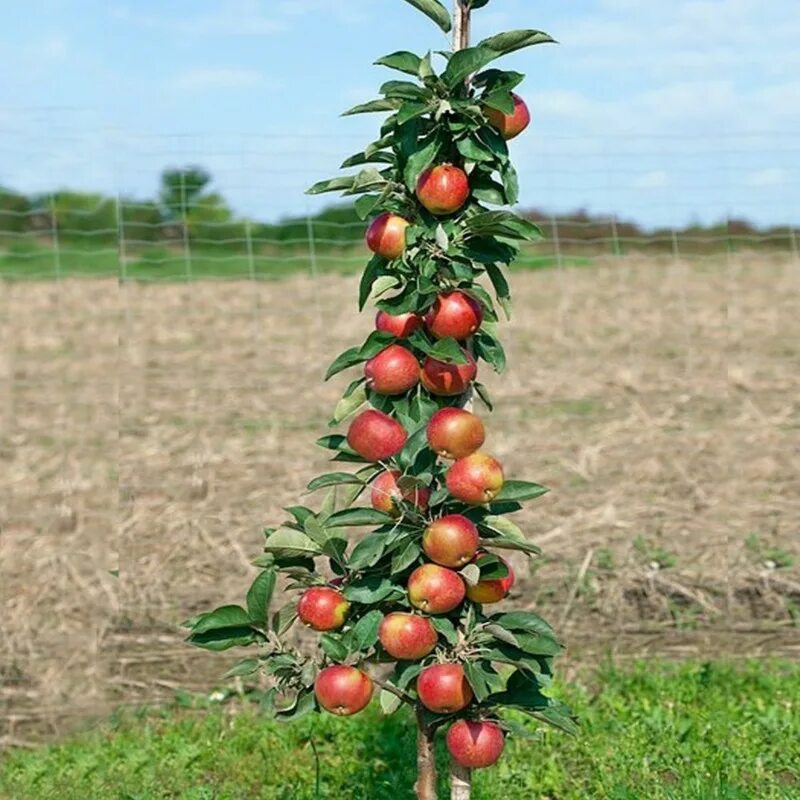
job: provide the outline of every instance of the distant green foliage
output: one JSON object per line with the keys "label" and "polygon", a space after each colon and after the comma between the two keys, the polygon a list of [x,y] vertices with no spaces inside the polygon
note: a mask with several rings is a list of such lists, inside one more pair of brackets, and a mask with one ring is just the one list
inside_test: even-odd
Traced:
{"label": "distant green foliage", "polygon": [[[608,668],[590,679],[590,686],[561,691],[582,719],[582,735],[574,739],[545,731],[535,732],[535,725],[520,717],[519,723],[535,733],[537,742],[514,737],[498,767],[475,773],[473,800],[643,800],[795,800],[800,794],[800,667],[796,664],[754,662],[738,667],[720,664],[646,662],[627,673]],[[415,768],[409,754],[414,733],[412,720],[402,713],[386,718],[375,709],[361,717],[347,720],[314,716],[285,727],[265,720],[250,709],[236,715],[169,713],[125,715],[104,729],[43,750],[11,753],[0,766],[1,800],[213,800],[313,800],[317,797],[341,800],[401,800],[412,795]],[[312,739],[320,757],[320,794],[315,793],[315,759],[308,739]],[[441,794],[444,798],[445,751],[440,741]]]}

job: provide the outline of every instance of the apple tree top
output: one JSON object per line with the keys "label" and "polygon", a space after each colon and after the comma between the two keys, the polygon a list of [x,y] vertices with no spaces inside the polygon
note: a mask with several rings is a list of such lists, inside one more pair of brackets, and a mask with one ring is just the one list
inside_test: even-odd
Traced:
{"label": "apple tree top", "polygon": [[[501,373],[507,361],[498,333],[499,309],[509,316],[511,295],[505,272],[523,242],[541,238],[537,226],[507,209],[518,201],[518,178],[509,156],[508,141],[527,127],[530,117],[525,103],[514,92],[525,76],[496,66],[502,55],[554,40],[536,30],[514,30],[453,52],[394,52],[375,62],[403,76],[383,83],[379,97],[345,113],[387,113],[378,138],[341,165],[359,171],[315,184],[310,194],[338,191],[354,198],[359,217],[370,221],[366,241],[373,254],[360,279],[358,309],[373,301],[378,310],[375,328],[363,342],[338,355],[329,368],[325,380],[363,364],[363,372],[345,388],[330,425],[349,424],[347,434],[332,433],[318,440],[340,467],[310,480],[309,491],[329,490],[318,509],[303,504],[288,508],[286,521],[266,529],[264,552],[253,563],[261,569],[242,605],[226,605],[187,621],[192,645],[217,651],[239,646],[253,649],[229,674],[244,676],[263,670],[273,679],[263,704],[277,719],[295,719],[322,708],[345,716],[366,706],[377,683],[383,710],[390,714],[405,702],[415,707],[429,729],[451,724],[448,742],[454,757],[467,767],[488,765],[464,750],[459,724],[485,726],[487,737],[509,728],[499,717],[504,708],[517,708],[550,725],[573,733],[576,725],[567,707],[544,694],[563,646],[551,626],[532,611],[494,610],[488,606],[505,599],[515,579],[510,565],[497,552],[517,551],[533,558],[539,551],[508,516],[547,491],[535,482],[506,479],[500,462],[481,450],[486,435],[481,420],[468,410],[476,394],[491,411],[491,400],[477,376],[481,363]],[[305,653],[287,644],[286,634],[298,618],[320,634],[319,649]],[[452,18],[439,0],[406,0],[448,32]],[[280,575],[289,600],[275,612],[269,606]],[[490,0],[459,0],[474,10]]]}

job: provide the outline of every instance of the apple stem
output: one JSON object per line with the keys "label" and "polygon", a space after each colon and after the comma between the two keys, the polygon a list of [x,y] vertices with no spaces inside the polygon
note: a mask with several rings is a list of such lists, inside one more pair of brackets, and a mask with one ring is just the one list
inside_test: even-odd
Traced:
{"label": "apple stem", "polygon": [[[453,51],[457,51],[470,47],[470,0],[455,0],[454,17]],[[450,766],[451,800],[471,800],[471,771],[451,759]],[[473,404],[473,390],[471,386],[469,391],[464,399],[463,407],[468,410],[472,410]],[[472,353],[472,344],[471,339],[468,345],[468,351]]]}
{"label": "apple stem", "polygon": [[451,800],[468,800],[471,796],[471,770],[459,764],[452,758],[450,767],[451,785]]}
{"label": "apple stem", "polygon": [[417,781],[415,785],[415,790],[418,800],[437,800],[437,780],[434,744],[434,731],[425,723],[423,709],[419,706],[416,713],[417,723]]}
{"label": "apple stem", "polygon": [[470,43],[470,8],[467,0],[455,0],[454,21],[453,50],[456,51],[468,48]]}

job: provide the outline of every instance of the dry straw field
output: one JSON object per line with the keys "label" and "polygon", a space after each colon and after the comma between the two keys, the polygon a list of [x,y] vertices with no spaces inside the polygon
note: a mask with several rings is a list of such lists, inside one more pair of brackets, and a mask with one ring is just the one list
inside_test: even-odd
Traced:
{"label": "dry straw field", "polygon": [[[167,699],[176,689],[212,687],[232,658],[189,652],[175,623],[210,605],[241,601],[260,545],[260,525],[281,519],[281,507],[297,501],[309,476],[324,470],[324,452],[315,447],[342,384],[321,385],[321,375],[332,356],[361,337],[371,320],[353,314],[354,278],[329,276],[260,283],[124,284],[108,280],[0,284],[0,741],[8,744],[56,734],[80,717],[104,713],[118,703]],[[518,519],[532,540],[545,547],[546,557],[530,566],[517,559],[521,594],[554,619],[572,644],[570,659],[594,658],[608,649],[626,657],[658,652],[676,655],[800,653],[800,548],[800,264],[795,260],[743,254],[688,262],[623,259],[593,268],[516,274],[516,316],[506,330],[511,369],[503,381],[488,377],[498,408],[489,420],[492,449],[514,475],[544,482],[554,491]]]}

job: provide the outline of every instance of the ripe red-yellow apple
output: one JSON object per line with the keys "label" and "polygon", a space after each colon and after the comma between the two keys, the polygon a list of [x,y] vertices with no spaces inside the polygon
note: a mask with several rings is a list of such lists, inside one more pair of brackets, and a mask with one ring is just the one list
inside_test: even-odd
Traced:
{"label": "ripe red-yellow apple", "polygon": [[466,565],[475,557],[479,544],[479,532],[474,523],[463,515],[451,514],[440,518],[431,523],[425,530],[422,540],[424,552],[432,561],[440,565],[457,569]]}
{"label": "ripe red-yellow apple", "polygon": [[514,111],[510,114],[488,107],[484,107],[484,113],[491,125],[497,129],[505,140],[511,140],[524,131],[528,126],[531,120],[531,116],[528,107],[521,97],[513,93]]}
{"label": "ripe red-yellow apple", "polygon": [[501,464],[487,453],[477,452],[469,456],[455,461],[448,471],[446,477],[446,484],[451,496],[469,505],[481,505],[492,501],[500,492],[504,483],[504,474]]}
{"label": "ripe red-yellow apple", "polygon": [[458,459],[466,457],[478,451],[485,441],[485,428],[479,417],[474,414],[463,409],[448,407],[434,413],[427,426],[427,438],[432,450],[442,457],[450,459]]}
{"label": "ripe red-yellow apple", "polygon": [[334,665],[321,670],[317,676],[314,687],[317,700],[324,709],[337,716],[350,716],[364,709],[370,702],[374,688],[373,683],[369,676],[354,667],[342,665]]}
{"label": "ripe red-yellow apple", "polygon": [[425,317],[425,323],[428,330],[436,339],[451,337],[461,341],[475,333],[481,326],[483,319],[483,310],[481,304],[472,297],[461,291],[456,291],[439,295]]}
{"label": "ripe red-yellow apple", "polygon": [[405,249],[405,235],[409,222],[398,215],[387,212],[375,218],[369,227],[366,236],[368,248],[378,255],[390,260],[398,258],[402,255]]}
{"label": "ripe red-yellow apple", "polygon": [[438,396],[456,396],[464,393],[477,375],[477,366],[473,357],[465,351],[463,351],[468,361],[464,364],[448,364],[428,356],[424,362],[420,378],[423,385],[431,394]]}
{"label": "ripe red-yellow apple", "polygon": [[435,648],[438,641],[438,635],[429,618],[411,614],[396,612],[385,616],[379,628],[379,639],[386,652],[394,658],[400,660],[419,660],[430,654]]}
{"label": "ripe red-yellow apple", "polygon": [[379,394],[388,395],[394,395],[403,394],[418,384],[420,377],[420,365],[417,359],[408,349],[397,344],[391,344],[371,359],[366,362],[364,370],[367,386]]}
{"label": "ripe red-yellow apple", "polygon": [[372,483],[371,502],[374,509],[399,516],[398,502],[404,501],[411,503],[423,512],[427,510],[430,492],[427,488],[416,486],[412,480],[403,481],[401,471],[389,470],[380,474]]}
{"label": "ripe red-yellow apple", "polygon": [[[512,568],[505,559],[498,557],[501,562],[507,567],[508,573],[506,577],[502,578],[486,580],[482,580],[473,586],[467,586],[467,596],[472,602],[483,604],[491,604],[499,602],[507,596],[511,589],[515,581],[515,575]],[[475,557],[476,562],[484,553],[480,552]]]}
{"label": "ripe red-yellow apple", "polygon": [[363,412],[353,420],[348,431],[347,440],[350,447],[363,458],[369,461],[384,461],[398,454],[403,448],[407,439],[407,433],[400,423],[386,414],[377,410],[371,409]]}
{"label": "ripe red-yellow apple", "polygon": [[406,338],[423,325],[423,318],[412,312],[396,315],[392,315],[384,311],[379,311],[376,316],[375,324],[376,330],[383,332],[389,333],[397,338]]}
{"label": "ripe red-yellow apple", "polygon": [[503,731],[496,723],[487,721],[458,720],[450,728],[446,737],[447,747],[454,760],[462,766],[469,769],[474,769],[490,767],[496,763],[502,754],[505,743]]}
{"label": "ripe red-yellow apple", "polygon": [[457,607],[465,597],[466,589],[463,579],[454,571],[435,564],[424,564],[413,571],[409,578],[407,586],[409,599],[412,605],[430,614],[438,614],[447,613]]}
{"label": "ripe red-yellow apple", "polygon": [[454,713],[466,707],[473,700],[473,691],[466,678],[463,667],[458,664],[436,664],[423,670],[417,680],[417,691],[420,701],[426,708],[435,713],[446,714]]}
{"label": "ripe red-yellow apple", "polygon": [[340,592],[328,587],[311,587],[303,593],[298,604],[298,616],[302,622],[317,631],[329,631],[341,628],[346,620],[349,607],[349,603]]}
{"label": "ripe red-yellow apple", "polygon": [[468,177],[462,169],[451,164],[441,164],[425,170],[420,176],[417,183],[416,194],[421,204],[430,212],[435,215],[449,215],[460,209],[469,197],[470,189]]}

